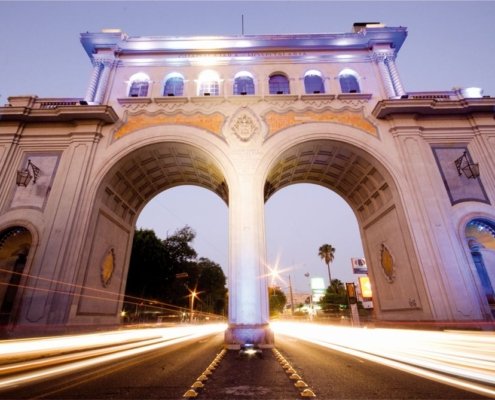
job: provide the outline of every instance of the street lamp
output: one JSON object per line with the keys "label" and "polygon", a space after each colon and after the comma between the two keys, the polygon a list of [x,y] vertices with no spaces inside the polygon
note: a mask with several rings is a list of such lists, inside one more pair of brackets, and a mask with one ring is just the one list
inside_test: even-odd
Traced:
{"label": "street lamp", "polygon": [[194,300],[197,295],[197,293],[194,289],[193,291],[190,291],[190,323],[194,322],[193,321],[193,314],[194,304]]}
{"label": "street lamp", "polygon": [[457,159],[455,160],[455,164],[459,177],[463,172],[467,179],[475,179],[480,176],[479,169],[479,163],[472,163],[469,159],[465,150],[462,155]]}
{"label": "street lamp", "polygon": [[[30,159],[28,159],[28,163],[25,169],[17,171],[16,182],[17,186],[22,186],[27,187],[27,186],[33,177],[33,183],[36,183],[36,181],[41,171],[37,166],[32,163]],[[32,173],[31,175],[30,169],[31,168]]]}

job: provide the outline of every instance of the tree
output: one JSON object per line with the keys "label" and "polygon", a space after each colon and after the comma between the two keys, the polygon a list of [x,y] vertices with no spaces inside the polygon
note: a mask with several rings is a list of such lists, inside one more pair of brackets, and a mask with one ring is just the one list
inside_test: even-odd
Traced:
{"label": "tree", "polygon": [[283,313],[284,308],[287,301],[286,295],[282,292],[280,288],[276,287],[268,287],[269,294],[269,304],[270,316],[275,316]]}
{"label": "tree", "polygon": [[201,293],[199,307],[203,311],[219,314],[223,314],[227,305],[225,304],[227,290],[225,286],[226,284],[226,277],[220,265],[206,258],[200,258],[197,263],[199,275],[198,278],[197,290]]}
{"label": "tree", "polygon": [[324,261],[327,266],[329,279],[329,285],[330,285],[332,281],[331,277],[330,268],[330,264],[334,259],[334,255],[336,250],[332,245],[328,244],[323,244],[319,249],[318,256]]}
{"label": "tree", "polygon": [[325,312],[340,311],[341,307],[347,305],[347,294],[345,285],[338,279],[334,279],[329,286],[326,291],[324,296],[320,299],[319,303],[323,311]]}
{"label": "tree", "polygon": [[159,239],[153,230],[146,230],[140,229],[135,231],[126,289],[126,295],[142,299],[167,303],[186,308],[189,307],[190,290],[195,290],[202,293],[195,305],[200,310],[213,313],[224,313],[226,306],[226,290],[225,286],[226,278],[220,265],[206,258],[197,259],[197,254],[191,244],[197,234],[189,226],[185,226],[163,240]]}

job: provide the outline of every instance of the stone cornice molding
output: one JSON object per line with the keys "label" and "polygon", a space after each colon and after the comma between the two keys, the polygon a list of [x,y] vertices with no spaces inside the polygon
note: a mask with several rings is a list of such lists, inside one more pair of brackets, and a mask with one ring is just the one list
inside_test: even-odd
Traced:
{"label": "stone cornice molding", "polygon": [[114,123],[120,119],[112,107],[104,105],[74,105],[70,106],[58,106],[53,108],[43,109],[38,109],[27,107],[0,107],[0,119],[3,121],[21,121],[25,123],[50,122],[66,122],[88,120],[92,120],[105,123]]}
{"label": "stone cornice molding", "polygon": [[477,113],[481,113],[494,115],[495,105],[495,98],[489,97],[488,98],[451,100],[419,99],[395,99],[379,101],[372,112],[373,116],[379,119],[393,118],[394,115],[398,115],[411,114],[433,116],[456,115],[465,115]]}

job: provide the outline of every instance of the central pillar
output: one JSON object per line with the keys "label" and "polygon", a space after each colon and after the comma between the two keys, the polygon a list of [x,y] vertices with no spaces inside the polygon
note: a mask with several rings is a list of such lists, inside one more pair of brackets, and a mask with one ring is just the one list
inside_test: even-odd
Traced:
{"label": "central pillar", "polygon": [[267,276],[265,259],[266,253],[265,245],[264,204],[263,188],[258,186],[253,173],[244,172],[239,174],[237,184],[229,187],[230,254],[229,273],[229,326],[225,334],[225,344],[227,348],[236,349],[246,344],[251,344],[261,347],[273,347],[273,334],[269,327],[269,313]]}

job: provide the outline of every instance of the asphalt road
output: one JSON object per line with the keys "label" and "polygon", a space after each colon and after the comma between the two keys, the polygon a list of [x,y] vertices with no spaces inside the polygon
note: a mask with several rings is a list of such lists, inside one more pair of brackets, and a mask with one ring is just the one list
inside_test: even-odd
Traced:
{"label": "asphalt road", "polygon": [[[30,399],[34,398],[63,399],[180,399],[222,350],[223,334],[218,334],[201,340],[193,340],[128,359],[101,366],[97,369],[77,373],[53,380],[47,380],[32,386],[0,394],[0,399]],[[276,348],[301,378],[316,395],[316,399],[481,399],[481,396],[421,378],[352,356],[278,335]],[[228,351],[206,380],[196,399],[218,400],[225,399],[269,399],[276,400],[301,399],[301,389],[296,388],[272,350],[263,350],[263,356],[240,356],[238,352]]]}

